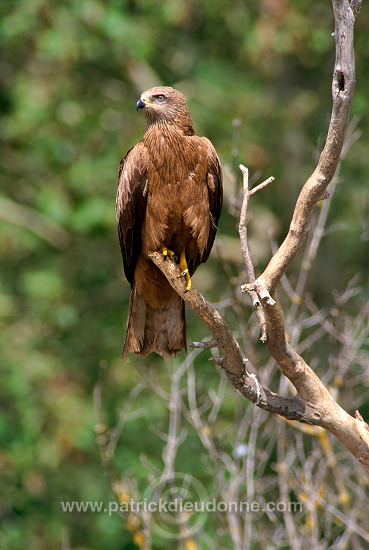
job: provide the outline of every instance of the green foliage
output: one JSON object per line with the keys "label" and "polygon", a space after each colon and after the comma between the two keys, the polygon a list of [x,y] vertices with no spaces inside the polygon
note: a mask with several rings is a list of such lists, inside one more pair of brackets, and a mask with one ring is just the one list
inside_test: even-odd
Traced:
{"label": "green foliage", "polygon": [[[213,140],[224,165],[241,162],[263,177],[274,174],[278,181],[253,202],[253,208],[279,225],[278,240],[284,236],[299,189],[314,165],[314,152],[326,133],[330,104],[330,83],[334,52],[331,5],[311,0],[254,3],[206,0],[72,1],[20,0],[2,3],[0,36],[5,54],[1,62],[1,196],[11,200],[0,207],[1,280],[0,285],[0,342],[2,371],[0,433],[0,473],[2,489],[0,547],[9,550],[59,548],[92,549],[103,548],[120,549],[136,548],[132,534],[118,518],[105,515],[61,513],[60,500],[114,500],[104,477],[94,433],[95,420],[92,393],[102,365],[107,372],[104,403],[107,426],[114,424],[118,410],[139,378],[133,358],[128,366],[120,361],[130,286],[124,280],[115,226],[116,173],[120,158],[142,135],[144,123],[133,107],[141,91],[157,83],[176,86],[186,93],[197,131]],[[331,288],[342,290],[356,272],[364,286],[367,268],[369,204],[365,188],[369,175],[367,159],[368,135],[364,135],[353,146],[342,167],[341,179],[331,211],[331,223],[345,226],[327,238],[309,290],[330,303]],[[115,459],[120,471],[130,470],[141,485],[148,475],[138,456],[143,453],[160,469],[162,452],[156,435],[147,428],[151,423],[164,431],[169,413],[148,388],[137,399],[136,408],[145,407],[145,415],[128,424]],[[351,112],[359,117],[359,130],[368,127],[368,12],[363,11],[357,19],[357,87]],[[214,258],[198,272],[199,286],[213,302],[222,298],[227,276]],[[177,467],[203,480],[208,479],[198,458],[202,448],[193,433]],[[221,435],[233,423],[238,406],[231,397],[222,414],[218,436],[228,453],[230,444]],[[218,383],[205,351],[196,361],[196,368],[204,373],[205,386]],[[219,237],[236,237],[236,223],[225,207]],[[208,333],[195,317],[189,313],[188,339],[200,339]],[[237,158],[232,157],[234,118],[242,119]],[[241,270],[241,256],[228,257],[224,246],[223,253],[234,276]],[[152,356],[143,362],[144,368],[155,368],[165,380],[162,361]],[[259,271],[268,259],[268,250],[256,255]],[[226,180],[227,197],[233,192],[231,177]],[[256,247],[264,251],[262,239],[256,236]],[[231,324],[237,329],[237,319],[230,318]]]}

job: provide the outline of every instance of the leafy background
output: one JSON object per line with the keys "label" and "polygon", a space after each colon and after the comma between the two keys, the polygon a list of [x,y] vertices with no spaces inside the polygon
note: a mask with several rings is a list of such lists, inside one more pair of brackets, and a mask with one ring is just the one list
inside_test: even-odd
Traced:
{"label": "leafy background", "polygon": [[[4,54],[0,63],[2,124],[0,219],[1,272],[0,291],[0,339],[2,368],[0,434],[1,517],[0,548],[33,549],[60,548],[67,537],[72,548],[136,549],[130,532],[117,516],[61,513],[60,500],[112,500],[95,440],[95,418],[92,395],[95,383],[103,377],[106,423],[112,422],[130,390],[139,380],[134,358],[127,365],[120,360],[130,288],[124,279],[116,233],[114,207],[119,158],[141,137],[144,124],[142,113],[136,114],[135,103],[142,91],[156,84],[172,85],[186,93],[197,133],[211,138],[225,168],[225,205],[217,239],[223,261],[221,265],[216,251],[195,277],[195,285],[213,302],[230,293],[225,282],[228,275],[238,276],[242,266],[237,237],[237,219],[230,214],[227,201],[236,193],[235,166],[242,161],[258,179],[274,175],[277,181],[253,199],[250,231],[257,271],[261,271],[270,254],[268,231],[272,227],[277,241],[284,237],[298,192],[311,170],[326,132],[330,111],[330,83],[334,59],[333,22],[330,2],[271,0],[249,3],[238,0],[125,0],[88,0],[53,2],[42,0],[2,1],[0,35]],[[309,291],[323,306],[331,303],[332,290],[342,291],[356,273],[362,289],[355,305],[368,299],[369,200],[367,191],[369,135],[368,10],[362,10],[356,24],[357,85],[351,111],[362,134],[344,159],[328,222],[337,228],[324,241],[309,281]],[[128,424],[116,453],[119,470],[130,470],[139,481],[147,474],[139,458],[142,453],[161,466],[161,446],[148,424],[165,424],[168,412],[149,388],[137,396],[137,407],[146,406],[146,415]],[[193,445],[188,445],[178,469],[203,478]],[[207,336],[206,329],[188,313],[188,341]],[[212,368],[206,351],[196,359],[196,369],[212,384]],[[226,427],[234,422],[231,404],[221,420]],[[150,356],[141,364],[161,368],[161,360]],[[237,329],[237,319],[230,312],[229,323]],[[357,388],[358,394],[367,390],[364,381]],[[323,348],[322,356],[329,357],[330,348]],[[240,119],[241,127],[235,130],[234,119]]]}

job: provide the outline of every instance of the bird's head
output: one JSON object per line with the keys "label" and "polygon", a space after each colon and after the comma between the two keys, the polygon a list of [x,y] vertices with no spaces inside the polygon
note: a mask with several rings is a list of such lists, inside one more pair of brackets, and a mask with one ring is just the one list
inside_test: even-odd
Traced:
{"label": "bird's head", "polygon": [[171,87],[160,86],[148,90],[141,94],[141,96],[136,105],[137,110],[143,108],[148,128],[155,124],[160,124],[175,125],[179,127],[188,135],[193,135],[194,133],[191,117],[187,105],[185,96],[180,92]]}

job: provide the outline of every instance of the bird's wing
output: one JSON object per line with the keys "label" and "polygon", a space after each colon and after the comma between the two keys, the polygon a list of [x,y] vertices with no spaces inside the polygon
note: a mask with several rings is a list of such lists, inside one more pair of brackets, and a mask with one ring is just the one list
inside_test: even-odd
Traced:
{"label": "bird's wing", "polygon": [[209,161],[208,183],[209,203],[211,222],[210,226],[209,237],[206,248],[203,255],[203,262],[207,260],[211,250],[214,241],[222,206],[223,199],[222,168],[218,156],[213,146],[209,140],[207,140],[209,147],[209,151],[208,155]]}
{"label": "bird's wing", "polygon": [[140,142],[130,149],[122,160],[119,167],[118,186],[116,201],[116,215],[118,227],[118,232],[125,274],[128,281],[133,285],[134,274],[137,262],[141,249],[141,229],[146,207],[147,168],[148,164],[147,153],[143,143]]}
{"label": "bird's wing", "polygon": [[222,170],[218,156],[212,143],[206,137],[200,138],[204,145],[204,148],[207,152],[207,158],[206,160],[208,168],[207,175],[207,184],[209,203],[209,212],[204,212],[204,215],[210,215],[209,233],[206,245],[202,255],[198,254],[193,258],[189,260],[189,270],[192,275],[200,263],[206,262],[210,254],[214,241],[217,229],[218,222],[221,211],[223,199]]}

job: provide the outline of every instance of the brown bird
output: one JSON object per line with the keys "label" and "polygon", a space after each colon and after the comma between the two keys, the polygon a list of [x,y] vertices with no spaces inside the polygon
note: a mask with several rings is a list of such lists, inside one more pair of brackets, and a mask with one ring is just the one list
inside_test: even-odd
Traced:
{"label": "brown bird", "polygon": [[191,118],[185,98],[182,93],[170,87],[155,87],[143,93],[136,106],[144,111],[146,123],[143,139],[130,149],[120,163],[116,207],[118,232],[126,278],[131,284],[131,292],[127,330],[123,350],[123,357],[132,352],[143,357],[152,352],[167,356],[177,353],[186,346],[185,312],[183,300],[172,288],[165,277],[147,256],[150,252],[159,251],[177,261],[186,280],[186,289],[191,290],[191,278],[199,264],[208,259],[214,240],[222,204],[222,170],[216,151],[209,140],[195,135]]}

